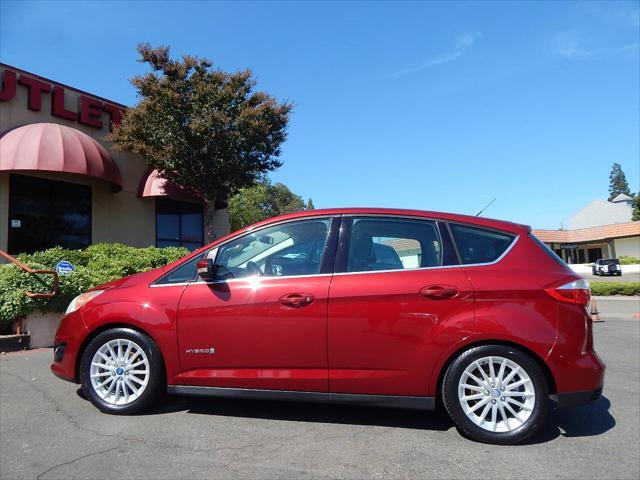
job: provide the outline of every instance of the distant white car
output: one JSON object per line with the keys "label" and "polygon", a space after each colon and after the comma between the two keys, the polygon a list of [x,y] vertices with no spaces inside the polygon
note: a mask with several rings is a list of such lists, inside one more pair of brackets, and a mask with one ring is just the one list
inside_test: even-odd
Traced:
{"label": "distant white car", "polygon": [[592,271],[593,275],[613,275],[622,276],[622,270],[619,259],[615,258],[604,258],[596,261],[592,266]]}

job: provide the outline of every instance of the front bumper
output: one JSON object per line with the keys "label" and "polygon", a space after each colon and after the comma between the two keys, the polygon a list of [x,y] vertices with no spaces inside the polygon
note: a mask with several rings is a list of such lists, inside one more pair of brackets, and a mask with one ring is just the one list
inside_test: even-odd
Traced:
{"label": "front bumper", "polygon": [[77,383],[77,356],[83,340],[86,336],[87,330],[79,310],[64,317],[61,322],[56,333],[54,343],[54,360],[50,367],[53,374],[62,379],[70,382]]}

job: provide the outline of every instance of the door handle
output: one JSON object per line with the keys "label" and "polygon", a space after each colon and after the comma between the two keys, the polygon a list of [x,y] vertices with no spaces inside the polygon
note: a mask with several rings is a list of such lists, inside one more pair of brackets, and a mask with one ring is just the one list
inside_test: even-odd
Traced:
{"label": "door handle", "polygon": [[310,294],[300,293],[290,293],[292,294],[283,295],[279,300],[282,305],[290,307],[295,308],[303,307],[310,304],[314,302],[314,296]]}
{"label": "door handle", "polygon": [[455,287],[447,285],[432,285],[424,287],[420,290],[420,294],[425,297],[438,300],[448,299],[456,296],[460,291]]}

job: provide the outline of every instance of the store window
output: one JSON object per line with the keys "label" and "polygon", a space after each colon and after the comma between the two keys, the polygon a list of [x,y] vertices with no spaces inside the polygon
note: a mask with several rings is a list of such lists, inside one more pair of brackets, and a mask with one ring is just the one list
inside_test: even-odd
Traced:
{"label": "store window", "polygon": [[12,174],[10,178],[9,197],[8,249],[10,254],[29,253],[57,246],[72,249],[86,248],[91,242],[91,187],[77,184]]}
{"label": "store window", "polygon": [[157,199],[156,208],[156,246],[160,247],[175,246],[183,246],[191,250],[195,250],[203,245],[203,206],[196,204],[166,199]]}

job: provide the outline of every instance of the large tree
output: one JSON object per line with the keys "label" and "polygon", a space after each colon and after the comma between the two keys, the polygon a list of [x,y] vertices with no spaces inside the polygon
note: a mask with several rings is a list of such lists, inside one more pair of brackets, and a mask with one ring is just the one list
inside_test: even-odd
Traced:
{"label": "large tree", "polygon": [[212,220],[216,201],[225,201],[239,189],[252,185],[264,174],[281,166],[279,158],[281,144],[286,140],[286,128],[293,105],[287,102],[279,103],[272,95],[255,90],[256,82],[250,70],[231,73],[212,68],[211,60],[185,55],[179,61],[170,57],[169,46],[153,48],[147,43],[138,44],[140,62],[148,64],[152,71],[135,77],[131,80],[140,98],[138,104],[127,110],[120,125],[115,127],[109,138],[118,149],[126,149],[142,156],[149,166],[159,170],[164,178],[201,199],[205,205],[205,224],[207,236],[210,241],[216,237]]}
{"label": "large tree", "polygon": [[631,196],[631,192],[624,172],[621,168],[621,165],[617,163],[612,164],[612,168],[609,179],[610,180],[609,191],[610,194],[608,200],[611,201],[621,193]]}
{"label": "large tree", "polygon": [[292,192],[286,185],[279,183],[272,185],[266,180],[249,187],[240,189],[229,201],[229,209],[231,228],[234,231],[256,222],[275,216],[305,210],[315,209],[310,198],[306,204],[302,197]]}
{"label": "large tree", "polygon": [[640,193],[634,195],[632,205],[632,221],[640,221]]}

